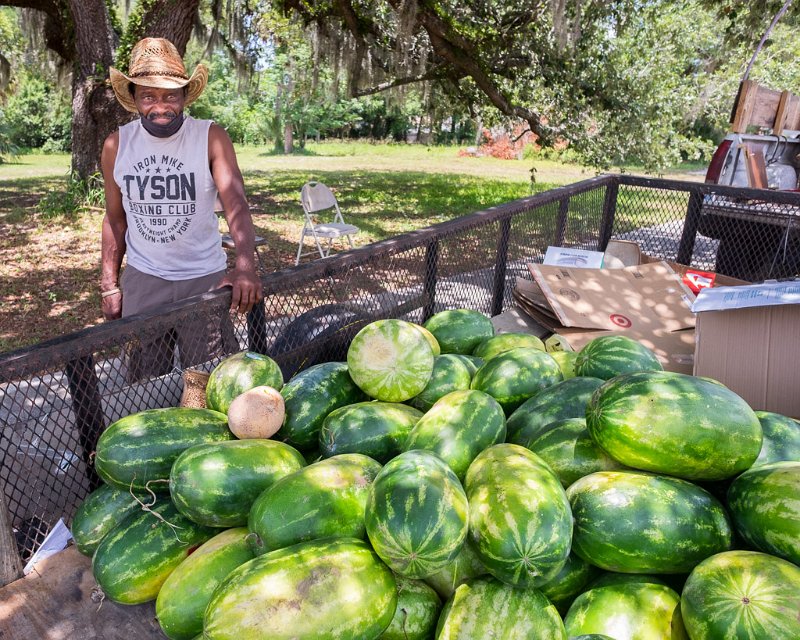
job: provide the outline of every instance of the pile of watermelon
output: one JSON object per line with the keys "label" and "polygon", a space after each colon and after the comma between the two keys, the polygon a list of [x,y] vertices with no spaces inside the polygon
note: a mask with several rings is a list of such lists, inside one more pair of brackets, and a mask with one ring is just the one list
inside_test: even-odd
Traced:
{"label": "pile of watermelon", "polygon": [[[512,640],[525,638],[708,639],[721,638],[787,639],[800,637],[800,422],[753,408],[717,381],[666,372],[648,347],[620,336],[596,338],[579,352],[549,351],[540,339],[522,333],[495,334],[489,318],[461,308],[435,314],[423,326],[400,320],[380,320],[366,326],[351,342],[346,361],[317,364],[284,383],[279,366],[267,356],[242,352],[224,361],[210,374],[206,409],[170,408],[144,411],[114,422],[100,437],[94,461],[104,484],[83,502],[71,523],[79,551],[91,556],[95,578],[108,599],[129,605],[154,600],[159,625],[170,639]],[[280,392],[279,406],[262,411],[259,396],[241,410],[248,415],[247,438],[236,438],[228,425],[235,407],[248,404],[251,390],[265,387]]]}

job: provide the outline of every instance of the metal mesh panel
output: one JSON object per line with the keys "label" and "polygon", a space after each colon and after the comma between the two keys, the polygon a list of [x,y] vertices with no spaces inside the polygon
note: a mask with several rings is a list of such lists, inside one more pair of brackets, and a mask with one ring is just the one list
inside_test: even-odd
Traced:
{"label": "metal mesh panel", "polygon": [[69,521],[80,502],[99,483],[90,460],[99,435],[112,422],[128,414],[150,408],[178,405],[183,388],[183,371],[189,368],[210,371],[224,356],[246,348],[268,354],[281,364],[285,379],[316,362],[344,359],[351,338],[369,321],[392,316],[420,322],[444,308],[471,308],[493,316],[512,305],[511,291],[518,276],[528,277],[527,262],[541,262],[548,244],[602,250],[611,238],[636,240],[648,254],[747,279],[797,275],[800,258],[800,194],[758,191],[642,178],[605,176],[543,193],[322,260],[277,272],[264,278],[265,301],[244,319],[229,314],[230,293],[216,292],[171,305],[155,313],[106,324],[27,349],[0,355],[0,479],[22,557],[27,559],[59,517]]}

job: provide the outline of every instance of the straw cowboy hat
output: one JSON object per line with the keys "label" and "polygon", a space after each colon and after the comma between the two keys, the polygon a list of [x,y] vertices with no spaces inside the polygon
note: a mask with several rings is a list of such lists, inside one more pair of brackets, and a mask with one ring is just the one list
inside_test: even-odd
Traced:
{"label": "straw cowboy hat", "polygon": [[187,87],[185,105],[187,106],[197,99],[207,85],[208,71],[205,65],[198,64],[191,77],[188,76],[182,59],[173,43],[163,38],[144,38],[135,45],[131,52],[128,76],[114,68],[110,68],[110,83],[120,104],[129,112],[138,113],[134,100],[129,90],[129,83],[149,87],[169,89]]}

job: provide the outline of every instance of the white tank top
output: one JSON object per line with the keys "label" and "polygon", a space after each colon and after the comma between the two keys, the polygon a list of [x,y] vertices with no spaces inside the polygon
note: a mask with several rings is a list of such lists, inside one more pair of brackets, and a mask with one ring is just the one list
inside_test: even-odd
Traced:
{"label": "white tank top", "polygon": [[119,128],[119,145],[114,168],[114,178],[121,191],[128,227],[126,234],[127,262],[140,271],[169,280],[184,280],[208,275],[225,269],[226,258],[222,248],[217,216],[214,210],[217,191],[209,166],[208,153],[208,134],[211,121],[194,119],[187,115],[178,133],[165,139],[149,135],[138,119]]}

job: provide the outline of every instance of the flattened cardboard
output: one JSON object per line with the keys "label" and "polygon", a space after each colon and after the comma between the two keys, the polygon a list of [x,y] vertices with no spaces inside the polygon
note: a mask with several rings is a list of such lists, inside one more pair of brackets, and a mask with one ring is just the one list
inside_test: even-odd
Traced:
{"label": "flattened cardboard", "polygon": [[676,331],[694,326],[694,317],[690,310],[694,295],[666,262],[656,262],[619,269],[580,269],[528,264],[529,270],[556,317],[562,326],[615,331],[620,329],[645,335],[659,329],[665,331]]}

